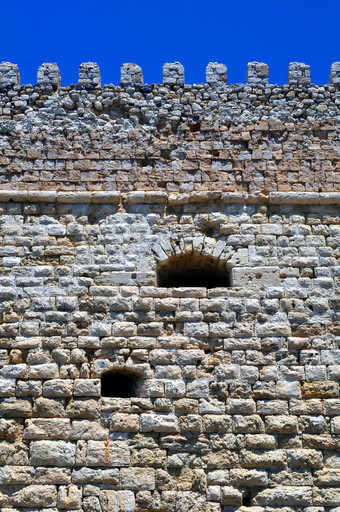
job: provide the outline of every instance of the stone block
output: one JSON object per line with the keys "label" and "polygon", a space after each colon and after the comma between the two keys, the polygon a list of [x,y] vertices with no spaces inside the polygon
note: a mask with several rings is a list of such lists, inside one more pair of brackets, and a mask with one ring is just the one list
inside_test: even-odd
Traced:
{"label": "stone block", "polygon": [[130,451],[127,442],[123,441],[95,441],[89,440],[88,445],[86,463],[87,466],[116,466],[120,467],[121,466],[125,467],[130,465]]}
{"label": "stone block", "polygon": [[34,466],[45,466],[43,465],[60,467],[67,466],[73,466],[75,462],[75,452],[76,448],[75,444],[63,441],[33,441],[30,446],[30,463]]}
{"label": "stone block", "polygon": [[250,287],[252,288],[256,287],[258,289],[262,287],[271,286],[278,286],[280,283],[279,271],[279,267],[260,267],[234,267],[231,272],[231,276],[232,286],[246,288]]}
{"label": "stone block", "polygon": [[287,506],[291,507],[302,506],[307,506],[313,504],[312,488],[303,486],[297,487],[285,487],[284,486],[271,489],[267,489],[260,492],[254,497],[254,505],[275,506]]}
{"label": "stone block", "polygon": [[24,507],[47,507],[45,508],[55,507],[57,504],[57,491],[56,486],[48,485],[30,485],[26,486],[13,494],[11,499],[13,506]]}
{"label": "stone block", "polygon": [[172,414],[157,414],[152,413],[148,414],[141,414],[141,422],[140,426],[141,432],[178,432],[178,420],[176,416]]}
{"label": "stone block", "polygon": [[51,419],[43,418],[37,419],[30,419],[26,420],[25,425],[24,434],[23,438],[27,440],[30,439],[67,439],[70,435],[71,429],[70,420],[68,419],[55,418]]}
{"label": "stone block", "polygon": [[75,485],[71,485],[65,486],[61,485],[58,490],[58,498],[57,503],[59,508],[64,509],[81,509],[82,501],[82,489]]}
{"label": "stone block", "polygon": [[121,471],[121,484],[123,488],[131,490],[155,490],[155,469],[146,467],[147,468],[134,467],[123,469]]}

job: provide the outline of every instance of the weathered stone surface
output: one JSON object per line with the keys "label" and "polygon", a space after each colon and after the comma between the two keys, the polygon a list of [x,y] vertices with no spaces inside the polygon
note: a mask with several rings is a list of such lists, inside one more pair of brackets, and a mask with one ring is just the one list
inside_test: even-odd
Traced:
{"label": "weathered stone surface", "polygon": [[340,245],[339,126],[338,62],[332,65],[329,85],[309,85],[309,68],[298,63],[290,66],[290,84],[269,86],[267,65],[250,63],[247,84],[226,85],[226,66],[214,62],[207,66],[207,84],[184,84],[184,69],[178,62],[164,66],[164,84],[145,85],[138,65],[123,65],[121,84],[100,86],[99,70],[92,62],[81,66],[79,84],[61,88],[58,67],[45,63],[39,70],[38,85],[18,85],[16,66],[0,65],[0,509],[4,512],[81,512],[137,511],[188,512],[278,512],[339,512],[340,352],[339,249]]}

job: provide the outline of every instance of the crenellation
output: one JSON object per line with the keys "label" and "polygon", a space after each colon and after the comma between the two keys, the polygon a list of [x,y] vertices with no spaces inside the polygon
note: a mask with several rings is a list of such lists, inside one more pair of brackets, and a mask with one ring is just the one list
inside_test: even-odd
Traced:
{"label": "crenellation", "polygon": [[0,91],[0,506],[4,512],[50,511],[119,512],[302,512],[335,512],[340,506],[338,441],[340,430],[340,326],[339,275],[340,219],[339,156],[340,152],[338,63],[333,63],[329,86],[309,84],[309,67],[299,63],[291,65],[288,85],[268,85],[268,65],[250,62],[246,84],[227,84],[227,68],[221,63],[208,63],[206,84],[184,84],[184,68],[179,63],[165,64],[163,84],[144,85],[141,67],[130,63],[122,64],[120,86],[100,85],[99,67],[92,62],[81,65],[79,84],[61,88],[58,65],[46,62],[39,68],[37,85],[20,85],[13,64],[2,65],[7,77]]}
{"label": "crenellation", "polygon": [[20,83],[20,76],[17,65],[7,62],[1,62],[0,65],[0,89],[5,88],[9,86],[13,86],[21,84]]}
{"label": "crenellation", "polygon": [[293,62],[289,64],[288,75],[288,84],[306,85],[310,85],[310,66],[303,63]]}
{"label": "crenellation", "polygon": [[210,62],[207,66],[206,71],[206,80],[207,84],[212,85],[226,84],[227,82],[227,67],[223,64],[214,62]]}
{"label": "crenellation", "polygon": [[247,84],[256,85],[264,85],[268,83],[268,65],[264,63],[260,62],[250,62],[247,67],[247,71],[246,78]]}
{"label": "crenellation", "polygon": [[44,87],[51,86],[55,89],[59,89],[61,82],[61,78],[59,69],[57,63],[44,63],[39,67],[37,75],[37,84]]}
{"label": "crenellation", "polygon": [[178,62],[173,63],[168,63],[164,64],[163,69],[163,84],[171,87],[174,86],[184,87],[184,67]]}
{"label": "crenellation", "polygon": [[124,63],[121,68],[121,77],[120,82],[121,86],[143,86],[143,76],[141,67],[135,64],[131,63]]}
{"label": "crenellation", "polygon": [[101,87],[101,79],[99,67],[97,63],[89,62],[80,64],[79,73],[79,77],[78,84],[90,89],[94,88]]}

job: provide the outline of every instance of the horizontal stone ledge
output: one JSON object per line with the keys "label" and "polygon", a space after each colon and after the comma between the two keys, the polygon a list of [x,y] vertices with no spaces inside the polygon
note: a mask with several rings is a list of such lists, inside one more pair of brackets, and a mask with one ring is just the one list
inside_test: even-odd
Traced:
{"label": "horizontal stone ledge", "polygon": [[34,191],[0,190],[0,202],[54,203],[85,204],[161,204],[176,205],[192,203],[213,202],[228,204],[310,204],[317,205],[340,204],[340,192],[271,192],[268,194],[258,193],[250,194],[243,192],[197,191],[189,193],[168,193],[164,191],[135,191],[126,193],[117,191],[74,191],[70,192],[60,191]]}

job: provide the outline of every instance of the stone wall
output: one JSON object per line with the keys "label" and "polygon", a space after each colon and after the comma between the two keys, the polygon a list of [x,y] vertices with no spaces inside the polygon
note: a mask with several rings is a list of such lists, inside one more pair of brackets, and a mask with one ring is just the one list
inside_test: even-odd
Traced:
{"label": "stone wall", "polygon": [[[248,65],[248,85],[226,86],[226,68],[213,62],[207,69],[207,85],[185,86],[183,68],[177,63],[165,66],[164,85],[144,86],[140,68],[130,64],[122,68],[122,86],[100,86],[99,69],[93,64],[81,65],[79,85],[61,89],[58,68],[51,64],[40,67],[37,86],[19,86],[17,69],[0,65],[0,149],[1,153],[0,236],[0,512],[71,511],[76,512],[338,512],[340,505],[340,396],[340,316],[339,283],[340,272],[339,119],[340,91],[334,64],[329,87],[310,86],[306,67],[291,65],[288,86],[266,85],[267,68],[260,63]],[[158,269],[170,268],[178,262],[201,264],[202,276],[207,266],[229,276],[223,287],[200,287],[200,274],[194,287],[160,287]],[[134,386],[129,396],[118,381],[117,396],[103,396],[102,375],[133,378]]]}

